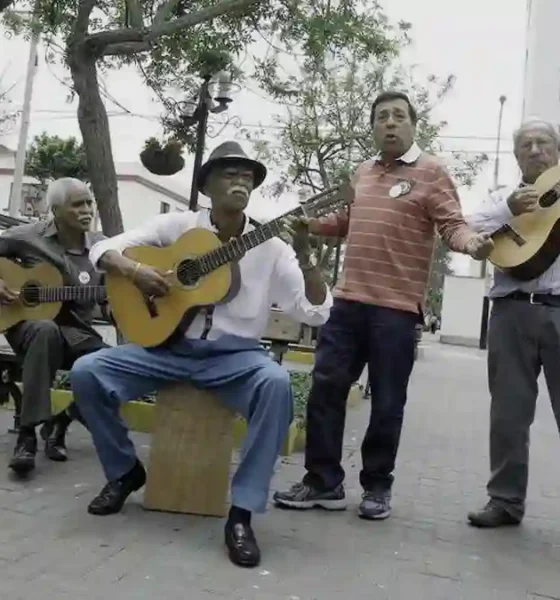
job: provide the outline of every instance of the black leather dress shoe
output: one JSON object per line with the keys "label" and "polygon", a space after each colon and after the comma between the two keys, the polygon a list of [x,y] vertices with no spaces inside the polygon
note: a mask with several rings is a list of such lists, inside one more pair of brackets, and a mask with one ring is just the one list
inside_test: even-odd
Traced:
{"label": "black leather dress shoe", "polygon": [[61,413],[48,422],[44,423],[40,430],[40,434],[45,443],[45,455],[51,460],[59,462],[63,462],[68,459],[65,441],[66,434],[71,421],[70,417],[64,413]]}
{"label": "black leather dress shoe", "polygon": [[114,481],[108,482],[101,491],[91,502],[88,507],[88,513],[96,515],[103,516],[120,512],[126,500],[131,493],[138,490],[143,487],[146,481],[146,473],[142,464],[138,460],[136,464],[129,472],[119,479]]}
{"label": "black leather dress shoe", "polygon": [[252,527],[248,524],[228,520],[225,527],[225,542],[231,562],[236,565],[249,568],[255,567],[260,564],[261,554]]}
{"label": "black leather dress shoe", "polygon": [[482,528],[495,528],[507,526],[519,526],[522,520],[522,515],[515,515],[508,511],[502,506],[493,500],[490,500],[485,507],[478,511],[472,512],[468,515],[469,522],[472,526]]}
{"label": "black leather dress shoe", "polygon": [[28,432],[22,431],[19,435],[9,467],[18,475],[23,477],[35,468],[35,458],[37,450],[37,440],[34,432]]}

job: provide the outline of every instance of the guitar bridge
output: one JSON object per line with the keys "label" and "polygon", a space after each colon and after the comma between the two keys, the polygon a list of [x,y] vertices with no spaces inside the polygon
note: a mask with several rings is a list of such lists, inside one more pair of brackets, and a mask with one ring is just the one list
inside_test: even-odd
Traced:
{"label": "guitar bridge", "polygon": [[503,235],[507,237],[513,241],[519,248],[526,244],[526,241],[511,225],[507,224],[499,228],[491,237],[495,237],[499,235]]}
{"label": "guitar bridge", "polygon": [[155,318],[159,316],[159,313],[153,297],[149,297],[145,299],[146,306],[151,318]]}

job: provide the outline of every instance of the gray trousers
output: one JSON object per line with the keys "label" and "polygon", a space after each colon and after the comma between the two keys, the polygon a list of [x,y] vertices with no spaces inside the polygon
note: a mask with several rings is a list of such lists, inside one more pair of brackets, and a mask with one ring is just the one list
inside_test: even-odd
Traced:
{"label": "gray trousers", "polygon": [[524,300],[498,299],[494,301],[490,320],[488,344],[488,378],[491,398],[490,433],[490,460],[491,476],[487,486],[488,494],[514,516],[523,517],[528,479],[529,449],[529,431],[534,419],[538,392],[537,380],[543,368],[556,422],[560,431],[560,307],[534,305]]}
{"label": "gray trousers", "polygon": [[20,426],[27,427],[36,425],[51,419],[50,389],[56,373],[60,369],[70,369],[75,360],[81,356],[99,349],[105,346],[102,339],[92,335],[75,346],[69,345],[63,335],[59,326],[53,321],[27,321],[19,324],[10,329],[5,335],[16,355],[22,358],[22,378],[23,388],[22,405]]}

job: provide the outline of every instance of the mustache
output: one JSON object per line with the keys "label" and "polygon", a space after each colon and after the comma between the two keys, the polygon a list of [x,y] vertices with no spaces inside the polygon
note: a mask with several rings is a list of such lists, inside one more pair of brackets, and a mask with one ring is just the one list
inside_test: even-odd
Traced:
{"label": "mustache", "polygon": [[230,187],[230,194],[238,192],[241,192],[248,196],[250,192],[249,193],[249,189],[245,186],[237,185]]}

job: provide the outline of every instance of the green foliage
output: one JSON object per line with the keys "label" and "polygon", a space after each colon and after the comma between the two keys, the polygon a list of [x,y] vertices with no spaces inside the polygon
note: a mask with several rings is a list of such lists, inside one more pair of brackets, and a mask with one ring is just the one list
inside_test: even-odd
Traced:
{"label": "green foliage", "polygon": [[311,387],[312,378],[310,372],[294,371],[290,371],[290,379],[294,401],[294,408],[295,420],[298,425],[303,428],[305,427],[306,417],[306,410],[308,398]]}
{"label": "green foliage", "polygon": [[[96,166],[91,172],[91,183],[98,205],[103,231],[108,235],[115,235],[123,230],[122,216],[118,204],[118,190],[106,110],[102,97],[107,95],[98,82],[98,72],[127,63],[135,63],[150,87],[159,94],[172,84],[176,89],[187,90],[194,86],[194,79],[230,62],[233,54],[238,54],[251,39],[255,23],[267,13],[265,0],[195,0],[188,2],[182,0],[33,0],[33,18],[29,21],[13,10],[3,12],[4,22],[13,32],[29,35],[31,31],[40,31],[43,44],[47,44],[47,60],[64,62],[69,68],[73,81],[71,99],[75,92],[79,98],[78,118],[89,164]],[[29,2],[16,0],[13,9],[29,9]]]}
{"label": "green foliage", "polygon": [[[442,78],[432,75],[422,81],[414,68],[407,70],[398,64],[401,49],[409,43],[410,24],[406,23],[390,24],[379,5],[355,0],[336,4],[334,9],[328,1],[304,5],[295,22],[280,31],[268,31],[273,38],[270,55],[257,62],[258,69],[255,75],[266,92],[283,107],[277,116],[278,130],[271,134],[267,128],[243,131],[262,160],[277,165],[283,172],[283,176],[267,190],[272,197],[278,197],[285,192],[298,190],[303,196],[316,193],[349,178],[357,166],[376,152],[369,120],[372,99],[381,91],[395,89],[407,92],[418,111],[417,141],[424,150],[435,153],[441,149],[437,138],[448,123],[433,119],[434,110],[454,86],[454,76]],[[487,157],[482,155],[471,157],[455,153],[449,168],[458,185],[470,185]],[[335,241],[322,239],[316,245],[318,258],[328,280],[333,280]],[[433,282],[439,286],[449,261],[446,249],[439,244],[433,269]],[[283,65],[289,55],[293,56],[291,68],[286,70]],[[439,287],[433,291],[435,296],[441,295]]]}
{"label": "green foliage", "polygon": [[37,178],[44,186],[48,181],[64,177],[71,177],[87,182],[89,178],[87,159],[83,145],[74,137],[64,139],[57,136],[51,136],[46,133],[35,137],[27,152],[25,168],[25,174]]}
{"label": "green foliage", "polygon": [[425,309],[426,314],[432,314],[440,317],[443,298],[443,286],[445,276],[452,273],[450,266],[451,257],[449,251],[438,235],[432,261],[432,265],[426,298]]}
{"label": "green foliage", "polygon": [[[242,2],[232,3],[232,10],[211,20],[207,18],[192,25],[187,20],[182,28],[179,24],[186,17],[216,6],[215,0],[168,0],[163,2],[154,0],[35,0],[35,25],[41,28],[42,42],[50,47],[49,57],[51,61],[67,60],[69,51],[76,51],[80,36],[85,36],[84,44],[80,49],[98,60],[98,65],[102,70],[129,64],[137,64],[149,85],[159,91],[172,87],[183,90],[194,90],[199,84],[199,78],[208,72],[213,74],[232,65],[232,58],[240,54],[252,40],[254,24],[264,17],[267,3],[257,1],[246,8]],[[18,33],[26,28],[24,20],[8,10],[4,21]],[[23,8],[28,3],[15,1],[13,9]]]}

